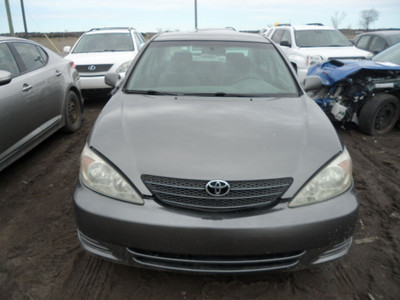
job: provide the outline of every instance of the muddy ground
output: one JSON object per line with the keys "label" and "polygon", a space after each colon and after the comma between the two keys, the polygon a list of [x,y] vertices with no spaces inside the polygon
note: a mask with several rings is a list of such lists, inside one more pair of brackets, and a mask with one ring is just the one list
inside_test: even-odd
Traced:
{"label": "muddy ground", "polygon": [[365,136],[356,130],[337,130],[353,156],[355,182],[361,202],[360,217],[356,230],[354,243],[349,255],[335,262],[302,271],[285,273],[232,276],[206,276],[166,273],[117,265],[88,255],[80,247],[77,240],[71,197],[78,176],[79,156],[91,127],[105,102],[92,101],[85,104],[83,127],[78,133],[71,135],[57,133],[21,159],[0,173],[0,299],[371,299],[400,299],[400,132],[399,128],[382,137]]}

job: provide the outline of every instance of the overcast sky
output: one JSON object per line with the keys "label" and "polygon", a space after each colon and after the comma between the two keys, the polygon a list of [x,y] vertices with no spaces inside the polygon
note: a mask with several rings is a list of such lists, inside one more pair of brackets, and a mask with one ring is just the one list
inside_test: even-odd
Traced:
{"label": "overcast sky", "polygon": [[[28,32],[58,32],[85,31],[95,27],[107,27],[126,26],[133,27],[142,32],[151,32],[163,30],[178,30],[182,31],[194,29],[194,0],[65,0],[24,0]],[[283,23],[302,24],[317,22],[332,25],[331,18],[334,14],[343,12],[347,15],[340,24],[339,28],[359,28],[360,14],[362,10],[375,8],[379,13],[379,19],[372,24],[371,28],[400,28],[400,0],[273,0],[198,0],[198,28],[220,28],[228,26],[234,27],[238,30],[258,30],[272,25],[277,22]],[[24,32],[20,0],[9,0],[15,32]],[[9,29],[4,1],[0,0],[0,33],[8,33]]]}

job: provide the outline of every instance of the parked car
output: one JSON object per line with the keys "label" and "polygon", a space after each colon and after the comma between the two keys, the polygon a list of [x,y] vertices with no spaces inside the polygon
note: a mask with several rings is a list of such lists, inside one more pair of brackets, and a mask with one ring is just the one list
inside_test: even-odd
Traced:
{"label": "parked car", "polygon": [[140,49],[145,44],[145,40],[141,33],[132,28],[119,27],[117,28],[98,28],[92,29],[81,36],[72,48],[69,46],[64,47],[64,52],[68,53],[66,58],[75,62],[76,66],[81,78],[81,85],[83,96],[102,95],[107,95],[112,90],[104,82],[104,76],[107,71],[114,71],[119,73],[123,77],[126,71]]}
{"label": "parked car", "polygon": [[281,47],[289,59],[296,71],[301,82],[307,74],[309,67],[328,60],[335,59],[364,59],[372,56],[369,52],[356,48],[339,30],[318,24],[293,26],[289,24],[284,24],[274,27],[267,32],[268,36]]}
{"label": "parked car", "polygon": [[72,62],[64,59],[51,51],[34,42],[20,38],[0,37],[0,155],[0,171],[30,150],[56,131],[61,128],[68,132],[75,132],[80,128],[82,115],[82,101],[79,84],[79,76]]}
{"label": "parked car", "polygon": [[[247,34],[230,30],[162,33],[148,42],[128,71],[126,78],[119,82],[116,72],[106,74],[106,81],[117,89],[99,116],[82,153],[80,179],[73,197],[80,244],[90,253],[120,263],[166,270],[215,273],[236,273],[292,269],[317,264],[341,257],[349,250],[358,213],[358,203],[353,184],[351,159],[330,121],[314,101],[303,90],[284,55],[275,44],[256,34]],[[316,88],[322,83],[318,77],[308,77],[305,81],[306,90]]]}
{"label": "parked car", "polygon": [[359,48],[370,52],[376,54],[393,45],[400,42],[400,30],[385,30],[381,31],[378,31],[363,33],[356,36],[353,41],[355,46]]}
{"label": "parked car", "polygon": [[399,119],[400,109],[400,42],[374,56],[371,60],[359,61],[348,61],[334,60],[312,67],[308,74],[321,76],[323,87],[312,92],[312,96],[315,100],[334,122],[338,122],[344,126],[351,124],[357,124],[362,132],[372,135],[384,134],[388,132],[395,126]]}

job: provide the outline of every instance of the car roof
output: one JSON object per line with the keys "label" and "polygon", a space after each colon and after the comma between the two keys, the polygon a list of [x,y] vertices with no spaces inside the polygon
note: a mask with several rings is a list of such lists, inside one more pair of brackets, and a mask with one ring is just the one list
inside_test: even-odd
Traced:
{"label": "car roof", "polygon": [[314,24],[298,25],[283,24],[272,27],[272,28],[276,29],[283,28],[291,28],[295,30],[335,30],[337,29],[327,26],[326,26],[320,23],[312,23]]}
{"label": "car roof", "polygon": [[128,31],[137,31],[133,28],[129,27],[107,27],[103,28],[93,28],[83,34],[91,34],[110,33],[118,33],[122,32],[126,33]]}
{"label": "car roof", "polygon": [[256,42],[269,43],[269,41],[262,36],[258,34],[245,33],[239,32],[232,30],[223,29],[221,30],[202,30],[190,32],[167,32],[161,33],[154,38],[154,41],[174,41],[197,40],[202,41],[200,40],[208,41],[206,40],[219,41]]}
{"label": "car roof", "polygon": [[365,32],[358,35],[360,36],[373,34],[372,35],[384,36],[385,37],[387,36],[398,35],[400,34],[400,30],[381,30],[383,31],[379,31]]}
{"label": "car roof", "polygon": [[4,36],[0,36],[0,41],[21,41],[35,43],[34,41],[29,40],[21,38],[15,37]]}

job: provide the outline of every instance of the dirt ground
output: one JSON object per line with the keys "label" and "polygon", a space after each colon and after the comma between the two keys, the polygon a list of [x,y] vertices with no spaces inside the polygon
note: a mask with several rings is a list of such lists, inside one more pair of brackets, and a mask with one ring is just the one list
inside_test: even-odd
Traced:
{"label": "dirt ground", "polygon": [[79,156],[91,127],[105,102],[93,101],[85,103],[83,129],[72,135],[57,133],[21,159],[0,173],[0,299],[361,299],[400,299],[400,132],[399,127],[383,137],[373,137],[364,135],[355,130],[337,130],[353,157],[355,182],[361,203],[360,216],[355,235],[355,240],[349,255],[335,262],[296,272],[233,276],[205,276],[169,273],[123,266],[104,261],[86,254],[78,244],[72,206],[72,193],[78,176]]}

